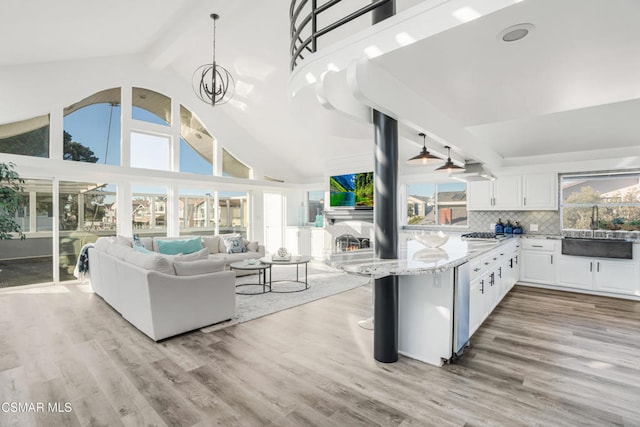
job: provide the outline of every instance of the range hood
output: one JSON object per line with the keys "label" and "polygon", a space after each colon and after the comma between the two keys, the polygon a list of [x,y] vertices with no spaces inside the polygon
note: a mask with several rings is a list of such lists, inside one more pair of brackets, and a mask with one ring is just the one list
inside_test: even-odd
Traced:
{"label": "range hood", "polygon": [[467,182],[476,181],[484,181],[496,179],[495,178],[492,173],[487,169],[480,163],[465,163],[465,169],[463,172],[450,174],[450,177],[458,180]]}

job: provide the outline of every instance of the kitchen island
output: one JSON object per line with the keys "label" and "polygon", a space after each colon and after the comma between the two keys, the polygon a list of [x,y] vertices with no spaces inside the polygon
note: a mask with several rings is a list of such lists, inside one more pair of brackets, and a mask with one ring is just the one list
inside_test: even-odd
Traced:
{"label": "kitchen island", "polygon": [[437,248],[428,248],[416,240],[421,233],[405,232],[399,234],[399,258],[391,260],[374,259],[345,264],[341,267],[348,273],[369,276],[374,279],[394,275],[399,277],[398,326],[398,353],[437,366],[460,356],[470,337],[517,280],[518,274],[519,239],[487,240],[476,241],[464,240],[458,235],[451,235],[445,244]]}

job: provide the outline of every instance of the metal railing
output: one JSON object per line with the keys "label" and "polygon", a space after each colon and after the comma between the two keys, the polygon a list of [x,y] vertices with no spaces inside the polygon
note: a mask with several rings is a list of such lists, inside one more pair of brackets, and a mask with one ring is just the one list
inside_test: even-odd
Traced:
{"label": "metal railing", "polygon": [[[318,28],[318,16],[332,7],[342,2],[342,0],[329,0],[319,5],[317,0],[292,0],[290,8],[290,33],[291,37],[290,50],[291,56],[290,69],[294,70],[299,61],[303,59],[305,52],[313,53],[317,51],[317,44],[318,38],[367,13],[371,12],[380,7],[388,3],[393,0],[374,0],[369,4],[321,28]],[[307,29],[311,24],[310,35],[305,39],[302,38],[301,33]],[[300,16],[303,10],[310,2],[310,12],[304,17]]]}

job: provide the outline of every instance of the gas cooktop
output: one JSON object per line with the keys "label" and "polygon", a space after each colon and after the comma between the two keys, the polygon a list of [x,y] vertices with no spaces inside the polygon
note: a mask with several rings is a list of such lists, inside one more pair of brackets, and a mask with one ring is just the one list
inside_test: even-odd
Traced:
{"label": "gas cooktop", "polygon": [[497,235],[496,233],[490,232],[472,232],[470,233],[463,234],[462,233],[461,238],[467,240],[479,239],[488,240],[496,240],[503,239],[505,236],[501,234]]}

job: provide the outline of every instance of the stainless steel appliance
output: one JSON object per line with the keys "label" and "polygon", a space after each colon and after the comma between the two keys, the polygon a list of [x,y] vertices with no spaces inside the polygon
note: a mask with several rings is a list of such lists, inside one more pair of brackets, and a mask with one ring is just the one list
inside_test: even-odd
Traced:
{"label": "stainless steel appliance", "polygon": [[470,287],[470,263],[466,262],[454,268],[454,293],[453,316],[453,345],[451,362],[455,361],[463,352],[464,348],[469,341],[469,309]]}

